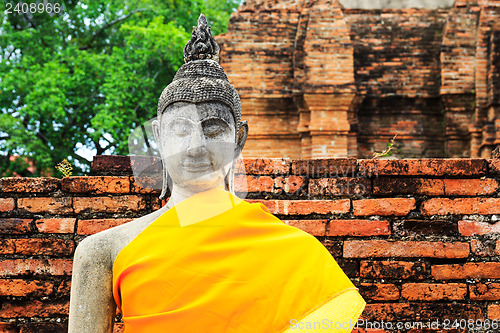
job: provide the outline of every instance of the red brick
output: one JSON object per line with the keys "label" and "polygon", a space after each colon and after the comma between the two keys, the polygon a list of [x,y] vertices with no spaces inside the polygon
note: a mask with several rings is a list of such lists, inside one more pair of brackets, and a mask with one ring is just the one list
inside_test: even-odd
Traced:
{"label": "red brick", "polygon": [[463,220],[458,222],[459,231],[462,236],[466,236],[483,235],[491,233],[500,233],[500,222],[492,224],[485,222],[471,221],[467,221]]}
{"label": "red brick", "polygon": [[453,214],[457,215],[466,214],[480,214],[484,215],[495,214],[500,214],[500,198],[459,198],[455,199],[441,198],[434,198],[426,201],[422,204],[421,213],[425,215],[444,215]]}
{"label": "red brick", "polygon": [[450,196],[462,195],[466,196],[489,195],[495,193],[498,188],[498,182],[493,179],[444,179],[445,189],[445,195]]}
{"label": "red brick", "polygon": [[372,191],[371,180],[366,178],[321,178],[319,179],[311,179],[309,182],[309,194],[312,195],[330,196],[353,195],[369,195]]}
{"label": "red brick", "polygon": [[489,161],[488,159],[489,167],[492,173],[494,173],[500,175],[500,159],[490,159]]}
{"label": "red brick", "polygon": [[7,303],[4,303],[0,309],[0,317],[6,318],[27,317],[39,317],[46,318],[60,316],[67,316],[69,312],[69,301],[50,301],[28,300],[24,300],[20,301],[11,301]]}
{"label": "red brick", "polygon": [[354,328],[351,333],[390,333],[390,332],[383,329],[379,329],[369,328],[366,329],[362,328]]}
{"label": "red brick", "polygon": [[236,193],[240,192],[241,193],[248,193],[248,188],[247,177],[249,176],[243,175],[235,175],[234,180],[234,188]]}
{"label": "red brick", "polygon": [[376,321],[379,322],[383,320],[386,321],[400,321],[406,318],[414,316],[415,311],[412,308],[410,304],[404,303],[379,303],[375,304],[367,304],[358,323],[362,323],[361,320],[365,321],[374,322]]}
{"label": "red brick", "polygon": [[269,176],[235,175],[235,192],[247,192],[251,193],[268,192],[279,193],[283,191],[290,193],[295,193],[305,184],[305,178],[300,176],[281,177],[277,177],[274,179]]}
{"label": "red brick", "polygon": [[354,200],[353,203],[354,215],[359,216],[378,215],[382,215],[386,216],[390,215],[399,216],[404,216],[406,215],[415,208],[415,199],[397,198],[386,198],[382,199],[372,199]]}
{"label": "red brick", "polygon": [[75,218],[49,218],[45,219],[40,219],[36,221],[36,227],[40,233],[74,233],[76,220]]}
{"label": "red brick", "polygon": [[130,181],[129,177],[98,176],[78,176],[76,177],[65,177],[62,181],[62,190],[66,192],[77,193],[91,193],[95,194],[110,193],[130,193]]}
{"label": "red brick", "polygon": [[35,197],[31,198],[18,198],[18,207],[21,212],[38,213],[61,214],[69,214],[73,213],[72,202],[72,197]]}
{"label": "red brick", "polygon": [[34,220],[30,219],[10,218],[0,218],[0,234],[25,234],[30,232],[30,223]]}
{"label": "red brick", "polygon": [[153,211],[155,211],[159,209],[165,205],[167,201],[168,200],[164,200],[166,199],[160,200],[159,198],[156,197],[152,198],[151,199],[151,207]]}
{"label": "red brick", "polygon": [[392,261],[375,261],[371,260],[369,261],[361,261],[360,266],[360,277],[368,279],[384,279],[421,280],[429,277],[429,273],[426,264],[422,262]]}
{"label": "red brick", "polygon": [[296,160],[292,161],[292,174],[297,175],[307,175],[312,178],[327,178],[350,177],[364,177],[367,175],[358,175],[357,170],[357,162],[355,158],[330,158],[326,159],[312,159]]}
{"label": "red brick", "polygon": [[99,219],[79,220],[77,224],[77,234],[82,235],[91,235],[104,230],[132,221],[134,219],[126,218],[117,218],[115,219]]}
{"label": "red brick", "polygon": [[34,333],[32,332],[41,333],[67,333],[68,329],[68,323],[66,322],[58,323],[60,322],[53,322],[41,321],[39,322],[35,322],[25,323],[21,324],[19,333]]}
{"label": "red brick", "polygon": [[73,240],[53,239],[29,238],[27,239],[16,239],[12,240],[14,244],[16,254],[31,255],[50,255],[67,256],[72,254],[74,250],[75,246]]}
{"label": "red brick", "polygon": [[346,275],[351,278],[355,278],[359,277],[359,266],[357,262],[352,260],[345,260],[341,258],[339,258],[339,265]]}
{"label": "red brick", "polygon": [[15,203],[13,198],[0,198],[0,212],[6,212],[11,211],[15,209]]}
{"label": "red brick", "polygon": [[427,283],[406,283],[402,285],[401,296],[406,299],[412,301],[417,301],[422,300],[427,301],[450,300],[464,300],[467,294],[467,285],[463,283],[449,283],[445,284]]}
{"label": "red brick", "polygon": [[284,215],[296,215],[319,214],[330,214],[347,213],[350,208],[350,199],[344,199],[342,200],[299,200],[295,201],[281,200],[277,200],[280,211],[282,210]]}
{"label": "red brick", "polygon": [[104,197],[77,197],[73,198],[73,206],[75,210],[75,213],[90,212],[105,212],[109,213],[128,212],[132,211],[134,212],[138,212],[145,209],[146,205],[144,198],[136,195],[122,195],[124,196]]}
{"label": "red brick", "polygon": [[265,206],[269,211],[272,214],[277,214],[278,210],[278,200],[266,200],[256,199],[258,200],[247,199],[246,201],[250,203],[261,204]]}
{"label": "red brick", "polygon": [[18,332],[16,324],[14,323],[0,322],[0,333],[16,333]]}
{"label": "red brick", "polygon": [[367,220],[334,220],[336,219],[330,221],[326,235],[327,236],[368,236],[387,235],[391,234],[389,221]]}
{"label": "red brick", "polygon": [[[246,178],[246,189],[238,188],[238,191],[246,190],[248,192],[272,192],[274,187],[274,181],[271,177],[267,176],[255,176],[248,175]],[[235,180],[235,183],[245,184],[240,181]],[[238,176],[239,178],[243,176]]]}
{"label": "red brick", "polygon": [[349,212],[350,206],[350,199],[342,199],[340,200],[246,200],[251,203],[262,203],[269,209],[272,214],[283,215],[298,215],[321,214],[336,214]]}
{"label": "red brick", "polygon": [[[244,160],[245,172],[250,175],[288,175],[290,171],[290,162],[288,159],[276,158],[245,158]],[[236,169],[236,173],[242,173],[241,167]]]}
{"label": "red brick", "polygon": [[[449,327],[445,329],[439,330],[441,329],[437,329],[439,322],[442,328],[443,324],[443,323],[438,320],[438,316],[429,320],[428,321],[428,322],[431,328],[425,328],[423,329],[418,326],[422,322],[413,322],[405,323],[405,325],[413,325],[411,330],[405,331],[405,333],[470,333],[465,329],[455,328],[451,328]],[[453,322],[449,324],[451,327],[454,322]],[[461,322],[460,321],[457,317],[457,322]]]}
{"label": "red brick", "polygon": [[[387,321],[396,322],[400,321],[405,322],[413,322],[434,320],[439,319],[442,324],[442,319],[459,320],[464,318],[471,319],[484,319],[482,308],[476,305],[459,303],[434,303],[383,303],[367,304],[361,318],[368,321],[374,322]],[[421,332],[419,329],[417,332]]]}
{"label": "red brick", "polygon": [[400,178],[381,177],[373,179],[373,194],[380,195],[411,194],[436,196],[445,194],[444,180],[440,179],[409,178]]}
{"label": "red brick", "polygon": [[48,177],[29,178],[17,177],[8,177],[0,179],[0,192],[7,192],[30,193],[36,193],[51,192],[55,191],[59,188],[60,180],[56,178]]}
{"label": "red brick", "polygon": [[7,296],[30,297],[40,297],[49,295],[54,291],[54,286],[52,282],[39,280],[29,281],[24,280],[20,279],[0,279],[0,296]]}
{"label": "red brick", "polygon": [[286,220],[282,221],[289,225],[300,229],[307,232],[312,235],[315,236],[325,236],[326,226],[326,220]]}
{"label": "red brick", "polygon": [[115,323],[114,326],[113,333],[124,333],[124,330],[125,328],[123,323]]}
{"label": "red brick", "polygon": [[70,275],[72,270],[72,260],[66,259],[5,259],[0,262],[0,277],[23,275],[34,275],[51,276]]}
{"label": "red brick", "polygon": [[401,237],[421,237],[426,236],[435,237],[458,236],[458,226],[455,222],[442,219],[428,219],[424,220],[410,219],[405,219],[401,221],[396,221],[394,224],[394,233]]}
{"label": "red brick", "polygon": [[93,159],[91,166],[92,174],[97,174],[101,175],[105,174],[120,175],[132,175],[131,158],[133,158],[137,164],[155,165],[154,164],[155,157],[152,158],[148,156],[125,156],[103,155],[95,155]]}
{"label": "red brick", "polygon": [[388,284],[366,283],[361,283],[359,290],[361,294],[364,299],[379,300],[383,301],[384,300],[399,300],[400,294],[398,288],[393,284]]}
{"label": "red brick", "polygon": [[500,320],[500,304],[492,304],[488,306],[488,318],[492,320]]}
{"label": "red brick", "polygon": [[469,286],[470,294],[470,300],[480,300],[495,301],[500,300],[500,283],[487,282],[485,283],[481,283],[473,284]]}
{"label": "red brick", "polygon": [[[306,178],[301,176],[297,176],[281,177],[281,176],[274,179],[274,192],[278,193],[281,191],[294,194],[301,190],[306,183]],[[302,195],[306,193],[300,193]]]}
{"label": "red brick", "polygon": [[[322,242],[322,243],[325,247],[330,252],[333,257],[341,257],[342,255],[342,246],[341,242],[337,241],[333,241],[328,239],[324,239]],[[356,271],[360,270],[356,268]]]}
{"label": "red brick", "polygon": [[409,159],[371,160],[359,160],[359,169],[364,168],[367,170],[373,170],[373,173],[380,176],[384,175],[411,176],[482,176],[487,172],[488,168],[487,160],[481,159],[457,159],[453,158],[447,159],[440,159],[432,158],[430,159]]}
{"label": "red brick", "polygon": [[[115,175],[133,175],[149,177],[152,176],[156,177],[162,175],[162,162],[160,156],[143,156],[138,155],[134,156],[127,156],[130,160],[130,170],[126,164],[126,159],[122,167],[118,166],[117,171],[119,172],[113,172],[112,170],[100,169],[100,173],[93,173],[93,174],[117,176]],[[122,162],[115,160],[114,162],[119,164]],[[94,171],[93,167],[91,170]]]}
{"label": "red brick", "polygon": [[151,194],[155,194],[159,195],[161,192],[163,184],[163,180],[162,177],[130,177],[131,193]]}
{"label": "red brick", "polygon": [[486,257],[487,256],[496,256],[500,254],[500,249],[499,244],[500,241],[488,240],[480,241],[482,240],[473,239],[470,241],[471,249],[471,250],[475,255],[480,256]]}
{"label": "red brick", "polygon": [[14,240],[10,239],[0,239],[0,255],[14,254],[16,250]]}
{"label": "red brick", "polygon": [[57,289],[57,295],[62,296],[68,296],[70,295],[71,285],[71,281],[69,280],[63,280]]}
{"label": "red brick", "polygon": [[452,279],[456,280],[473,279],[500,279],[500,262],[490,262],[470,263],[471,262],[463,264],[437,265],[433,265],[431,268],[433,278],[437,280],[447,280]]}
{"label": "red brick", "polygon": [[371,240],[365,240],[361,241],[344,241],[344,257],[349,258],[389,257],[420,257],[443,258],[468,258],[470,250],[468,243],[455,242],[453,243],[435,242],[421,241],[399,241]]}

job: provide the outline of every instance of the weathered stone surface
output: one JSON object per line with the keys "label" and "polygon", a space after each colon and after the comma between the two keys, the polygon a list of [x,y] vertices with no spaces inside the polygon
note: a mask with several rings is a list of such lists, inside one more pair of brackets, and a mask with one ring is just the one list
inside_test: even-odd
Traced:
{"label": "weathered stone surface", "polygon": [[348,8],[376,9],[399,8],[425,8],[429,9],[442,8],[448,8],[453,6],[455,0],[339,0],[339,2],[343,7]]}
{"label": "weathered stone surface", "polygon": [[242,96],[242,115],[253,125],[246,152],[246,156],[308,158],[353,156],[367,158],[386,149],[391,138],[398,133],[393,153],[399,157],[489,157],[500,141],[497,112],[500,87],[498,60],[500,52],[499,5],[495,0],[469,1],[438,0],[342,0],[338,1],[268,0],[252,0],[245,3],[231,18],[227,33],[217,38],[221,45],[223,64],[230,80]]}

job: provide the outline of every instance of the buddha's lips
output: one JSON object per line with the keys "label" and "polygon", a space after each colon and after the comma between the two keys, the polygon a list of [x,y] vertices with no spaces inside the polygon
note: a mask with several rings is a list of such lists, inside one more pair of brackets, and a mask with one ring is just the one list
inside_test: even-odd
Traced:
{"label": "buddha's lips", "polygon": [[183,163],[183,168],[188,171],[196,171],[194,172],[208,171],[210,168],[211,170],[211,164],[205,163],[185,163],[184,165]]}

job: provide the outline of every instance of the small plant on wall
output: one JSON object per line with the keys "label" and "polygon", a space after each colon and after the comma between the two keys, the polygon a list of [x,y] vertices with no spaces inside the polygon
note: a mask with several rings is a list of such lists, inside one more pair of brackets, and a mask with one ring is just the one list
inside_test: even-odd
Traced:
{"label": "small plant on wall", "polygon": [[54,167],[62,173],[63,177],[68,177],[72,175],[72,171],[73,169],[71,165],[67,159],[65,159]]}
{"label": "small plant on wall", "polygon": [[374,152],[373,155],[372,159],[375,159],[381,157],[387,157],[392,155],[395,142],[395,140],[398,134],[396,134],[387,145],[387,149],[381,152]]}

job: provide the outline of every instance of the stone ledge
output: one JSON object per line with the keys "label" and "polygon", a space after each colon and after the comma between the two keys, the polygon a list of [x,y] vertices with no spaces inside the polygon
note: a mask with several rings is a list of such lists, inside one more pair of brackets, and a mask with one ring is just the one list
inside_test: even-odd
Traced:
{"label": "stone ledge", "polygon": [[[291,160],[284,158],[243,158],[246,173],[250,175],[306,175],[312,178],[318,178],[325,177],[325,174],[335,178],[340,177],[360,177],[395,176],[432,176],[436,177],[451,176],[483,176],[491,169],[496,172],[500,169],[496,160],[460,158],[399,159],[382,160],[346,158],[335,158]],[[128,176],[133,174],[133,166],[142,171],[141,175],[161,175],[161,163],[159,157],[137,156],[123,156],[102,155],[94,157],[90,173],[94,176]],[[240,164],[235,172],[240,173],[244,172]]]}

